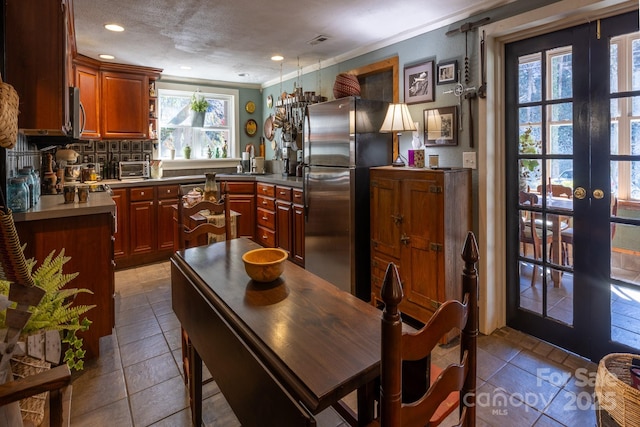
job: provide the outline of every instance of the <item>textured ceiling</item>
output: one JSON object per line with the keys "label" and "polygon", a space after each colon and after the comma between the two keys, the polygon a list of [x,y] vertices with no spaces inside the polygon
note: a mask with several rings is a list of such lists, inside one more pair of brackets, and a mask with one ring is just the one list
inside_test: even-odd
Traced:
{"label": "textured ceiling", "polygon": [[[97,59],[99,54],[113,54],[116,62],[164,69],[163,75],[239,83],[262,84],[280,79],[280,64],[269,60],[273,54],[284,55],[282,70],[283,75],[297,72],[299,68],[318,65],[318,61],[343,60],[466,18],[484,10],[515,1],[506,0],[275,0],[268,2],[261,0],[207,1],[203,0],[73,0],[78,53]],[[106,23],[118,23],[126,28],[123,33],[113,33],[102,28]],[[308,42],[321,35],[329,39],[314,46]],[[180,66],[189,66],[192,70],[183,70]]]}

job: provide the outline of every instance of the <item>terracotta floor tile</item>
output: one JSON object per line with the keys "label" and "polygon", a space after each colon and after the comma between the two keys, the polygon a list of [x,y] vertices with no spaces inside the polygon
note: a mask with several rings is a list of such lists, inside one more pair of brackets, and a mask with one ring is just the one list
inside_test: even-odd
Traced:
{"label": "terracotta floor tile", "polygon": [[125,368],[124,372],[127,389],[130,395],[134,394],[149,387],[159,384],[175,377],[180,377],[180,373],[173,357],[169,352],[164,354],[151,358]]}

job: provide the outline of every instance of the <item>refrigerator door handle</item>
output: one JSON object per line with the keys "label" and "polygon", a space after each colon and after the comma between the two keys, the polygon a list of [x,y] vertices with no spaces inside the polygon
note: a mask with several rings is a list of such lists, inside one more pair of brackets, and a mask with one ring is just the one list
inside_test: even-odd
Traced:
{"label": "refrigerator door handle", "polygon": [[309,174],[309,167],[306,163],[303,166],[303,198],[304,214],[305,222],[308,222],[308,192],[309,184],[308,186]]}

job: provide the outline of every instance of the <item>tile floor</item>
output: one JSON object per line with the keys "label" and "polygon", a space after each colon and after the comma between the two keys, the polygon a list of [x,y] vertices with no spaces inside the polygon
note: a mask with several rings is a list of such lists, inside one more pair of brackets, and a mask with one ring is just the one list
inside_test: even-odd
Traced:
{"label": "tile floor", "polygon": [[[89,426],[190,426],[190,416],[187,392],[183,382],[180,359],[180,324],[171,309],[169,263],[165,262],[116,272],[116,327],[113,334],[101,340],[101,358],[87,362],[84,372],[74,373],[71,423],[72,427]],[[504,328],[479,338],[478,363],[477,425],[482,426],[595,426],[595,413],[593,409],[593,387],[597,367],[592,363],[542,341],[509,328]],[[204,387],[204,425],[220,427],[239,426],[238,421],[213,381]],[[442,366],[457,357],[459,347],[452,345],[434,350],[433,362]],[[318,425],[340,427],[344,425],[335,412],[328,410],[318,416]]]}

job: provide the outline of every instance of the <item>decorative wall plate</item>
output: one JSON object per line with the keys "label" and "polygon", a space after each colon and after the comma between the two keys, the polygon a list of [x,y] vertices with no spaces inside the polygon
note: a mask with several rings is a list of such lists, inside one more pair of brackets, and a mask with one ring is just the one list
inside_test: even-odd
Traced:
{"label": "decorative wall plate", "polygon": [[257,122],[252,119],[248,119],[245,125],[245,131],[248,136],[254,136],[257,132]]}
{"label": "decorative wall plate", "polygon": [[249,113],[251,114],[254,113],[256,106],[254,102],[252,101],[248,101],[245,106],[245,110]]}

